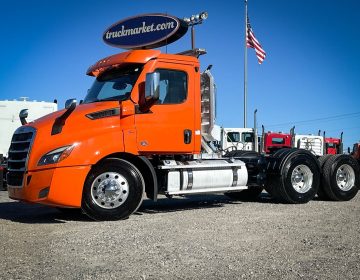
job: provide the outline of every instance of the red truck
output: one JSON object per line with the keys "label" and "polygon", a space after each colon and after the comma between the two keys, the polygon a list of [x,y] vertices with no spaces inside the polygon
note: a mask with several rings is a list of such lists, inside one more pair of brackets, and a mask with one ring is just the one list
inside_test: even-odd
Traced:
{"label": "red truck", "polygon": [[259,151],[261,151],[266,154],[271,154],[282,148],[291,148],[292,146],[292,135],[291,133],[275,132],[270,131],[266,132],[264,126],[262,126],[262,135],[260,143],[260,147]]}
{"label": "red truck", "polygon": [[341,149],[342,143],[341,139],[337,138],[325,138],[326,152],[326,154],[330,154],[334,155],[337,154],[341,154],[342,152],[342,147]]}

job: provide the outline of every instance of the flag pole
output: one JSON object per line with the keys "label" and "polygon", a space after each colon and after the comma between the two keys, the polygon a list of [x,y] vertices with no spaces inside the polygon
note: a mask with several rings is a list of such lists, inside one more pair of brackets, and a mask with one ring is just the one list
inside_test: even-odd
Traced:
{"label": "flag pole", "polygon": [[247,0],[245,0],[245,31],[244,54],[244,128],[248,127],[247,126],[247,13],[248,15],[247,8]]}

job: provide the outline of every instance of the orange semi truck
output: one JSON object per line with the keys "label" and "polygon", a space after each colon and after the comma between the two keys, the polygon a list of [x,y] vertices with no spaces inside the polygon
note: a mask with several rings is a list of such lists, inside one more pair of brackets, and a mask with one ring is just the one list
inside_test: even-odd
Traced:
{"label": "orange semi truck", "polygon": [[101,59],[87,70],[87,74],[94,77],[94,82],[83,102],[78,106],[74,100],[67,101],[65,108],[20,127],[14,133],[9,151],[7,182],[9,196],[13,199],[65,208],[81,208],[84,213],[96,220],[114,220],[126,218],[139,208],[145,194],[149,199],[156,200],[159,193],[168,196],[207,193],[224,193],[234,199],[258,196],[264,188],[277,200],[289,203],[305,203],[314,198],[320,186],[328,199],[341,201],[352,199],[359,190],[359,166],[355,160],[345,155],[333,156],[321,167],[317,159],[308,151],[294,148],[281,149],[268,157],[249,151],[232,151],[224,155],[219,151],[211,133],[215,122],[215,84],[209,69],[201,73],[198,56],[201,52],[196,49],[180,54],[166,54],[150,49],[132,49],[125,52]]}

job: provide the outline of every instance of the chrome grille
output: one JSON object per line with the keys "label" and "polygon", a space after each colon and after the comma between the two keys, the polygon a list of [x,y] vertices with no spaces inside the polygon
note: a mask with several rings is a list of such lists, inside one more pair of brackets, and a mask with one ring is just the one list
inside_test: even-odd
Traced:
{"label": "chrome grille", "polygon": [[8,186],[16,186],[21,187],[23,184],[23,180],[25,173],[27,169],[27,163],[32,144],[35,136],[35,129],[31,127],[25,126],[17,129],[14,133],[9,150],[8,157],[7,168],[8,166],[7,181]]}

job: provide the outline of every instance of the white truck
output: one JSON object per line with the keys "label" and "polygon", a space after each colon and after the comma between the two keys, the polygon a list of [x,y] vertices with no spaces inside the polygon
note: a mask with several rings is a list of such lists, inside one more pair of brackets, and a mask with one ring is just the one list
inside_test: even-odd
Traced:
{"label": "white truck", "polygon": [[24,109],[28,109],[28,121],[30,122],[43,116],[58,110],[56,99],[52,102],[36,101],[37,100],[29,101],[27,97],[22,97],[18,100],[6,100],[0,101],[0,189],[4,188],[5,183],[6,163],[8,155],[8,150],[10,146],[12,136],[15,130],[22,125],[19,116],[20,111]]}

